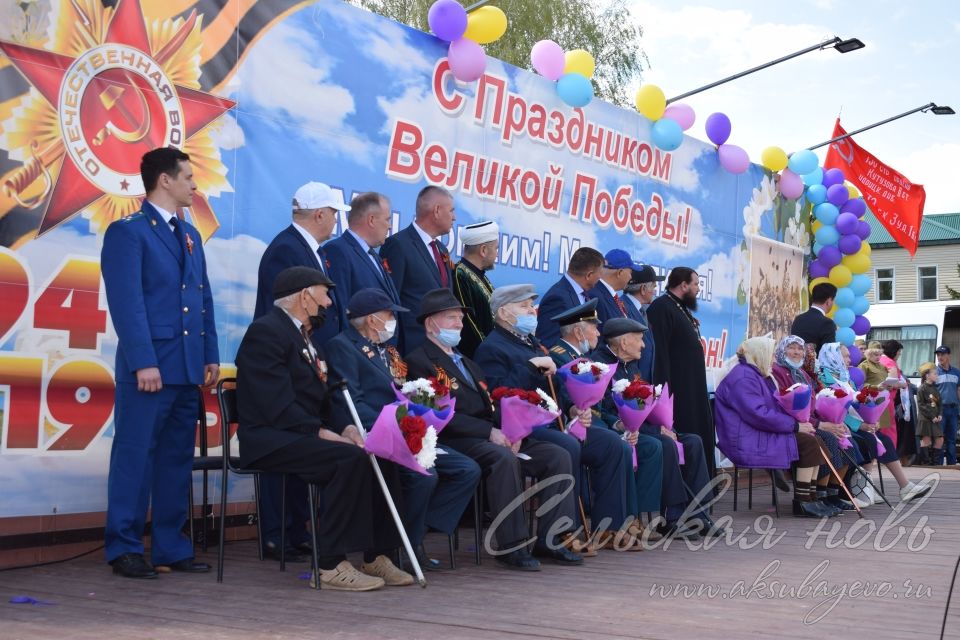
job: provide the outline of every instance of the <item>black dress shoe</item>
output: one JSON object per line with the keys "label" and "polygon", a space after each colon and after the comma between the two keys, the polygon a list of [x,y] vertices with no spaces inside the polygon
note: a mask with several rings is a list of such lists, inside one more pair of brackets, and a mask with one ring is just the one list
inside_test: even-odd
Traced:
{"label": "black dress shoe", "polygon": [[506,568],[521,571],[540,571],[541,567],[540,562],[524,549],[519,549],[507,554],[495,556],[497,563]]}
{"label": "black dress shoe", "polygon": [[682,523],[674,522],[668,523],[661,521],[654,530],[664,538],[677,538],[691,540],[696,540],[701,537],[700,528],[693,523]]}
{"label": "black dress shoe", "polygon": [[205,563],[194,562],[192,558],[188,558],[166,565],[171,571],[191,573],[205,573],[210,571],[211,567],[209,564]]}
{"label": "black dress shoe", "polygon": [[828,518],[834,515],[833,510],[818,502],[814,501],[800,501],[795,499],[793,502],[793,515],[799,517],[824,518]]}
{"label": "black dress shoe", "polygon": [[827,497],[823,499],[822,502],[838,508],[844,511],[852,511],[856,509],[855,505],[841,496],[839,489],[833,488],[827,488]]}
{"label": "black dress shoe", "polygon": [[786,492],[790,492],[791,488],[785,477],[783,470],[777,469],[773,469],[771,473],[775,486],[781,491]]}
{"label": "black dress shoe", "polygon": [[156,579],[158,574],[152,565],[145,560],[142,554],[132,553],[126,553],[116,558],[110,562],[112,566],[114,574],[129,578],[152,579]]}
{"label": "black dress shoe", "polygon": [[[288,546],[284,555],[284,561],[294,563],[307,562],[311,557],[311,550],[308,545],[306,552],[302,551],[299,546],[296,547]],[[264,545],[264,557],[275,560],[280,561],[281,557],[279,546],[269,542]]]}
{"label": "black dress shoe", "polygon": [[580,555],[562,546],[552,549],[545,546],[535,545],[533,555],[539,557],[549,560],[556,564],[570,566],[583,565],[583,559]]}
{"label": "black dress shoe", "polygon": [[700,518],[701,527],[698,532],[700,536],[705,538],[709,537],[713,537],[717,538],[725,536],[728,532],[727,529],[719,526],[709,518]]}
{"label": "black dress shoe", "polygon": [[[428,557],[422,545],[415,547],[415,555],[420,566],[423,571],[445,571],[449,569],[443,566],[439,560]],[[404,552],[402,560],[402,569],[414,575],[413,565],[409,561]]]}

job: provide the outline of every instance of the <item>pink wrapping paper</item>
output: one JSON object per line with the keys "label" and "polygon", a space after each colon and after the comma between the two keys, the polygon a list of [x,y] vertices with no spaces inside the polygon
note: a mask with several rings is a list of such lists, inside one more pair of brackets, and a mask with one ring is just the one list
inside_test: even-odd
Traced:
{"label": "pink wrapping paper", "polygon": [[809,422],[813,403],[813,395],[809,386],[804,384],[788,391],[786,395],[775,394],[781,408],[798,422]]}
{"label": "pink wrapping paper", "polygon": [[364,446],[367,452],[385,460],[389,460],[423,475],[431,475],[428,471],[419,464],[407,445],[396,417],[397,408],[402,404],[398,402],[385,405],[367,435]]}
{"label": "pink wrapping paper", "polygon": [[587,433],[587,429],[578,418],[575,418],[569,422],[567,426],[567,432],[575,437],[582,442],[586,441]]}
{"label": "pink wrapping paper", "polygon": [[669,384],[665,383],[664,384],[660,395],[654,403],[653,409],[647,417],[647,422],[654,425],[662,426],[672,430],[674,421],[673,412],[673,396],[669,393]]}
{"label": "pink wrapping paper", "polygon": [[511,443],[515,443],[530,435],[534,429],[547,426],[559,417],[559,413],[549,411],[539,406],[534,405],[519,397],[505,397],[500,399],[501,425],[501,430]]}
{"label": "pink wrapping paper", "polygon": [[851,396],[841,398],[837,398],[825,396],[817,397],[816,404],[816,412],[820,420],[840,424],[844,424],[844,419],[847,414],[847,409],[852,401]]}
{"label": "pink wrapping paper", "polygon": [[574,360],[558,369],[558,376],[563,380],[565,388],[572,402],[581,410],[593,407],[602,400],[616,371],[614,365],[609,365],[607,373],[602,375],[596,382],[585,382],[577,379],[572,371],[573,367],[583,360]]}
{"label": "pink wrapping paper", "polygon": [[873,405],[869,405],[864,403],[854,402],[853,405],[854,409],[865,423],[877,424],[885,411],[886,413],[890,398],[888,392],[883,392],[876,399],[880,401]]}
{"label": "pink wrapping paper", "polygon": [[406,405],[409,412],[424,419],[425,423],[429,426],[433,426],[438,435],[443,429],[452,419],[455,409],[456,399],[452,398],[448,395],[436,398],[436,404],[445,408],[439,411],[413,402],[403,394],[394,386],[395,395],[399,403]]}

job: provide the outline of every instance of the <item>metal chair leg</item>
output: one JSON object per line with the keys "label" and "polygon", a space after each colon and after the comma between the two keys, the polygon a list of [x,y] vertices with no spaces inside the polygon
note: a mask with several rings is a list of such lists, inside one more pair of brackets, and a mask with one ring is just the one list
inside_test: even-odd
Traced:
{"label": "metal chair leg", "polygon": [[255,473],[254,478],[255,508],[257,535],[258,549],[258,557],[260,561],[264,561],[263,544],[262,527],[260,515],[260,473]]}
{"label": "metal chair leg", "polygon": [[281,495],[281,525],[280,548],[280,570],[285,572],[286,528],[286,474],[282,474]]}
{"label": "metal chair leg", "polygon": [[733,467],[733,489],[734,493],[733,502],[733,511],[736,512],[738,507],[738,491],[739,469],[735,464]]}
{"label": "metal chair leg", "polygon": [[482,480],[477,486],[474,493],[474,502],[475,560],[475,565],[481,565],[481,550],[483,526],[483,505],[484,497]]}
{"label": "metal chair leg", "polygon": [[[228,488],[228,472],[224,471],[221,484],[220,509],[220,523],[218,553],[218,560],[217,583],[223,583],[223,574],[225,547],[226,511]],[[257,485],[255,482],[255,493],[259,493],[256,490]],[[259,534],[258,536],[258,547],[259,545]],[[258,533],[259,531],[259,521],[258,523]]]}
{"label": "metal chair leg", "polygon": [[454,544],[454,538],[453,534],[448,534],[448,545],[449,559],[450,569],[452,570],[456,569],[455,555]]}
{"label": "metal chair leg", "polygon": [[[313,588],[320,590],[318,540],[317,533],[318,523],[317,510],[316,506],[318,501],[316,485],[310,483],[308,486],[308,495],[311,524],[312,562]],[[284,533],[281,533],[282,538]]]}
{"label": "metal chair leg", "polygon": [[[205,468],[202,473],[203,477],[202,508],[202,549],[205,554],[208,550],[208,534],[209,532],[208,521],[212,516],[212,507],[209,503],[208,486],[209,471]],[[191,516],[192,518],[192,509]]]}
{"label": "metal chair leg", "polygon": [[779,510],[779,506],[778,489],[774,480],[773,482],[773,472],[771,469],[771,477],[772,497],[773,505],[775,509],[775,513],[778,520],[780,516]]}
{"label": "metal chair leg", "polygon": [[748,471],[748,510],[752,510],[752,504],[753,482],[753,470],[751,467]]}
{"label": "metal chair leg", "polygon": [[188,513],[189,535],[191,550],[195,548],[194,514],[194,507],[193,475],[191,472],[190,482],[188,488]]}

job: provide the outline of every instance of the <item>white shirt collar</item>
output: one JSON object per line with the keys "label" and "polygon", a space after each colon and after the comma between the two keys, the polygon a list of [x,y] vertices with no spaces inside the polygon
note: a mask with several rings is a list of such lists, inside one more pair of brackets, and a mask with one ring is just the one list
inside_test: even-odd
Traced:
{"label": "white shirt collar", "polygon": [[815,306],[810,307],[817,310],[823,315],[826,316],[826,312],[821,308],[818,306],[813,305]]}
{"label": "white shirt collar", "polygon": [[575,292],[580,298],[582,303],[583,302],[585,290],[573,279],[569,275],[565,273],[564,276],[573,288]]}
{"label": "white shirt collar", "polygon": [[320,247],[320,243],[304,228],[295,222],[292,222],[294,227],[301,235],[308,244],[313,252],[316,253]]}
{"label": "white shirt collar", "polygon": [[175,214],[167,211],[156,204],[150,201],[151,206],[153,206],[165,221],[169,227],[172,219],[175,218]]}
{"label": "white shirt collar", "polygon": [[583,354],[576,345],[574,345],[568,341],[564,340],[566,339],[561,339],[562,342],[567,345],[570,350],[571,350],[579,356]]}
{"label": "white shirt collar", "polygon": [[347,233],[349,233],[357,242],[361,248],[364,253],[369,253],[370,247],[368,243],[361,237],[350,229],[347,229]]}
{"label": "white shirt collar", "polygon": [[616,297],[617,295],[617,291],[612,288],[607,282],[602,279],[598,281],[604,285],[604,286],[609,292],[612,297]]}
{"label": "white shirt collar", "polygon": [[639,310],[643,310],[644,304],[637,298],[631,294],[627,294],[625,297]]}
{"label": "white shirt collar", "polygon": [[434,240],[431,236],[414,222],[411,224],[429,250],[430,250],[431,245]]}

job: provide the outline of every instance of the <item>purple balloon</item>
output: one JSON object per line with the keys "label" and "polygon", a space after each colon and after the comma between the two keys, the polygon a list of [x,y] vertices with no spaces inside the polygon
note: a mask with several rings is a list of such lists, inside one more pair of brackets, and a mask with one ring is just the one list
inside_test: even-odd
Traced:
{"label": "purple balloon", "polygon": [[866,205],[863,198],[855,198],[857,199],[848,200],[841,208],[841,212],[849,212],[855,214],[858,218],[862,217],[866,210]]}
{"label": "purple balloon", "polygon": [[727,144],[721,144],[718,149],[719,162],[724,169],[733,174],[739,174],[743,173],[748,169],[750,162],[748,154],[739,146]]}
{"label": "purple balloon", "polygon": [[851,327],[857,335],[866,335],[870,330],[872,325],[867,317],[858,315]]}
{"label": "purple balloon", "polygon": [[541,40],[534,44],[531,50],[531,61],[535,70],[543,76],[551,80],[556,81],[563,75],[565,60],[564,52],[561,46],[552,40]]}
{"label": "purple balloon", "polygon": [[720,146],[724,144],[728,139],[731,133],[732,126],[729,117],[719,111],[708,116],[705,125],[705,130],[708,137],[715,145]]}
{"label": "purple balloon", "polygon": [[846,213],[841,213],[835,223],[838,232],[844,235],[856,234],[859,223],[860,222],[854,214],[848,212]]}
{"label": "purple balloon", "polygon": [[838,246],[841,253],[848,255],[856,254],[861,249],[862,241],[858,235],[843,235],[840,239]]}
{"label": "purple balloon", "polygon": [[810,278],[814,279],[822,277],[828,277],[830,269],[818,259],[814,259],[810,264],[809,269]]}
{"label": "purple balloon", "polygon": [[462,37],[467,27],[467,14],[463,6],[455,0],[436,0],[428,11],[428,23],[431,31],[439,38],[448,42],[452,42]]}
{"label": "purple balloon", "polygon": [[835,246],[823,246],[818,256],[818,261],[828,269],[829,269],[841,263],[842,255],[839,249]]}
{"label": "purple balloon", "polygon": [[858,222],[856,234],[863,240],[867,240],[871,233],[871,229],[869,224],[865,221],[859,220]]}
{"label": "purple balloon", "polygon": [[484,74],[486,63],[486,58],[484,50],[479,44],[467,38],[461,38],[450,43],[448,51],[448,60],[452,73],[457,80],[471,82],[479,79]]}
{"label": "purple balloon", "polygon": [[779,181],[779,190],[784,197],[790,199],[797,199],[804,193],[804,185],[802,178],[788,168],[781,173]]}
{"label": "purple balloon", "polygon": [[828,188],[837,184],[843,185],[845,179],[843,171],[837,168],[833,168],[826,171],[822,180],[823,185]]}
{"label": "purple balloon", "polygon": [[848,349],[850,356],[851,361],[851,365],[855,367],[859,365],[863,358],[862,352],[860,350],[856,345],[850,345]]}
{"label": "purple balloon", "polygon": [[839,208],[849,200],[849,193],[845,185],[841,184],[834,184],[827,189],[827,200]]}
{"label": "purple balloon", "polygon": [[848,368],[849,375],[851,380],[857,388],[861,387],[865,380],[865,374],[862,370],[857,367],[852,366]]}
{"label": "purple balloon", "polygon": [[678,123],[684,131],[688,130],[695,123],[695,112],[691,106],[681,103],[675,103],[667,106],[662,117],[671,119]]}

